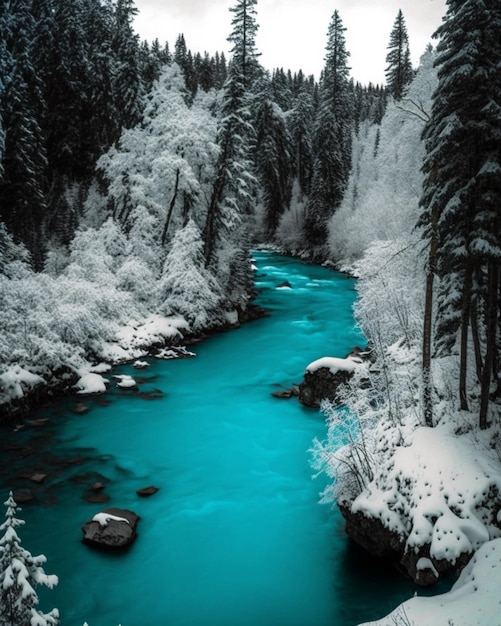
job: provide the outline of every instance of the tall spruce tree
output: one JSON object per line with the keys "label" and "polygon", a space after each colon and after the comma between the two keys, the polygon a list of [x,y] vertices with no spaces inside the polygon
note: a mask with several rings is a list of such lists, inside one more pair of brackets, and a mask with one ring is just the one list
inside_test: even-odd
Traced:
{"label": "tall spruce tree", "polygon": [[235,14],[232,21],[233,29],[228,40],[233,43],[232,58],[223,90],[218,133],[219,156],[217,161],[212,192],[209,199],[206,222],[203,232],[204,250],[207,265],[214,269],[230,300],[237,307],[245,307],[245,299],[249,286],[249,267],[246,259],[248,222],[256,199],[256,182],[253,159],[253,148],[255,144],[255,133],[251,115],[252,85],[262,72],[258,62],[258,53],[255,46],[255,34],[258,28],[255,18],[256,0],[239,0],[231,10]]}
{"label": "tall spruce tree", "polygon": [[470,337],[473,341],[475,362],[480,385],[479,422],[482,428],[487,427],[489,402],[492,382],[496,379],[500,345],[499,330],[500,318],[501,214],[499,208],[501,201],[501,76],[499,69],[501,62],[501,6],[497,0],[448,0],[448,10],[443,23],[436,33],[440,38],[437,60],[439,83],[433,99],[432,113],[423,133],[427,152],[424,164],[425,179],[421,201],[422,215],[419,223],[430,246],[423,357],[425,387],[425,419],[431,423],[431,405],[430,356],[433,349],[431,323],[434,273],[440,278],[437,295],[434,345],[439,354],[458,354],[460,363],[459,392],[461,408],[468,408],[467,368],[472,360],[469,353]]}
{"label": "tall spruce tree", "polygon": [[305,227],[305,239],[314,255],[321,255],[327,239],[327,223],[341,202],[346,186],[351,165],[352,103],[349,90],[349,72],[348,61],[349,53],[346,49],[345,30],[339,13],[335,10],[329,26],[325,63],[320,85],[319,107],[315,124],[313,149],[314,153],[314,166],[309,199],[306,212]]}
{"label": "tall spruce tree", "polygon": [[396,100],[401,100],[414,75],[410,55],[408,32],[403,14],[401,10],[399,10],[391,32],[388,47],[388,53],[386,59],[388,65],[385,71],[388,89]]}
{"label": "tall spruce tree", "polygon": [[249,90],[254,82],[260,75],[262,70],[258,60],[260,55],[257,50],[256,43],[256,37],[258,29],[258,25],[256,15],[256,10],[257,0],[237,0],[236,4],[229,9],[234,15],[232,22],[233,30],[227,40],[234,45],[231,50],[232,56],[231,64],[233,65],[233,72],[239,76],[243,84],[245,90]]}

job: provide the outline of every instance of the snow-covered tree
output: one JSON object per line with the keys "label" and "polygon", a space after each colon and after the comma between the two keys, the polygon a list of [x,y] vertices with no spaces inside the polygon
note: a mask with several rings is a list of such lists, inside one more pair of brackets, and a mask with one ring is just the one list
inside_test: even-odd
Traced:
{"label": "snow-covered tree", "polygon": [[413,77],[413,70],[410,55],[408,32],[402,11],[399,8],[390,36],[386,61],[388,65],[385,71],[388,88],[391,94],[396,100],[400,100],[404,95],[407,88]]}
{"label": "snow-covered tree", "polygon": [[[250,217],[254,211],[257,197],[256,180],[253,159],[253,148],[255,144],[255,130],[252,124],[251,99],[251,86],[262,72],[257,62],[258,53],[255,48],[255,33],[257,29],[254,6],[257,0],[238,0],[233,10],[235,16],[232,21],[233,29],[229,39],[233,44],[233,56],[223,91],[219,114],[219,123],[217,141],[219,148],[219,156],[215,169],[214,179],[208,205],[206,222],[203,230],[204,248],[207,266],[212,268],[222,287],[230,295],[235,306],[241,303],[249,287],[250,277],[246,255]],[[243,281],[237,289],[235,276],[241,276]],[[233,268],[233,275],[228,275],[228,268]]]}
{"label": "snow-covered tree", "polygon": [[191,218],[184,228],[177,231],[166,259],[158,290],[159,306],[162,313],[171,316],[181,316],[186,319],[194,331],[198,331],[219,325],[224,315],[221,311],[224,300],[223,294],[215,279],[205,266],[205,260],[201,232]]}
{"label": "snow-covered tree", "polygon": [[431,110],[431,97],[437,82],[434,66],[435,53],[429,48],[423,55],[416,75],[408,90],[406,97],[400,103],[390,102],[380,124],[374,124],[367,120],[362,122],[353,143],[352,168],[343,201],[329,223],[329,255],[336,263],[348,266],[363,256],[369,245],[375,241],[392,240],[410,235],[419,216],[419,201],[423,177],[421,167],[424,154],[424,147],[421,137],[425,122]]}
{"label": "snow-covered tree", "polygon": [[245,89],[248,90],[256,79],[261,75],[261,69],[258,61],[259,53],[256,47],[256,37],[259,26],[256,17],[256,10],[257,0],[236,0],[235,4],[229,9],[233,13],[232,24],[232,31],[227,40],[233,45],[231,52],[232,54],[231,64],[233,67],[232,71],[236,74],[239,75]]}
{"label": "snow-covered tree", "polygon": [[[499,71],[501,60],[501,5],[495,0],[448,0],[448,11],[436,34],[440,37],[437,60],[439,83],[434,95],[432,112],[424,132],[426,155],[424,165],[425,179],[421,201],[422,211],[420,222],[430,246],[430,282],[435,272],[439,276],[435,345],[441,355],[458,354],[460,361],[459,394],[462,409],[468,408],[467,372],[469,361],[470,335],[473,340],[476,373],[480,383],[479,421],[483,428],[487,425],[492,380],[496,379],[499,360],[499,336],[500,299],[501,223],[499,205],[501,198],[501,79]],[[433,289],[429,288],[427,301],[428,321],[430,316]],[[425,344],[429,346],[431,335],[428,325]],[[426,361],[423,366],[425,373],[428,365]]]}
{"label": "snow-covered tree", "polygon": [[205,106],[188,107],[185,101],[184,81],[177,63],[166,67],[152,89],[143,116],[142,124],[124,131],[117,146],[110,149],[98,162],[98,168],[108,183],[107,196],[91,195],[87,203],[87,219],[93,222],[105,219],[110,203],[115,217],[128,233],[135,254],[152,264],[152,270],[159,269],[163,260],[161,249],[168,242],[174,231],[185,223],[190,214],[201,225],[205,220],[205,199],[209,192],[218,151],[216,143],[216,121]]}
{"label": "snow-covered tree", "polygon": [[21,546],[21,541],[15,529],[25,523],[16,517],[17,506],[11,491],[5,504],[6,508],[6,520],[0,527],[4,534],[0,539],[0,626],[56,626],[59,622],[59,613],[57,609],[53,609],[48,613],[43,613],[37,609],[39,601],[36,591],[38,584],[51,588],[58,584],[58,578],[54,575],[47,575],[42,567],[46,560],[45,555],[32,556],[29,551]]}

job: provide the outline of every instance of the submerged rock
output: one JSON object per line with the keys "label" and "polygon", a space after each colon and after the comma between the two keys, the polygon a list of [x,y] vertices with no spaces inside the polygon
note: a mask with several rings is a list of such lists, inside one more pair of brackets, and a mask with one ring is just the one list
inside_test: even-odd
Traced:
{"label": "submerged rock", "polygon": [[136,491],[137,495],[141,497],[148,497],[153,495],[160,490],[159,489],[158,487],[151,485],[153,486],[148,486],[140,489]]}
{"label": "submerged rock", "polygon": [[299,394],[299,386],[295,385],[293,387],[274,392],[272,392],[271,396],[281,399],[289,399],[293,397],[297,397]]}
{"label": "submerged rock", "polygon": [[136,537],[136,532],[137,524],[140,518],[137,514],[129,510],[111,507],[113,508],[108,508],[97,514],[89,521],[85,523],[82,529],[84,542],[94,547],[106,550],[118,550],[123,549],[131,545]]}

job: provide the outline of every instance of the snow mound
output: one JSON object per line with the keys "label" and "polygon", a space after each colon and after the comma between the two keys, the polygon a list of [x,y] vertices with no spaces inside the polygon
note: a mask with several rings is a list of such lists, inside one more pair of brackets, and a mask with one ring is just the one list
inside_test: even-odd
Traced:
{"label": "snow mound", "polygon": [[138,385],[137,384],[135,380],[132,376],[128,375],[114,375],[113,378],[118,379],[117,387],[122,388],[134,388]]}
{"label": "snow mound", "polygon": [[75,388],[78,389],[77,394],[86,395],[98,394],[105,393],[107,380],[99,374],[94,372],[90,372],[81,376],[75,385]]}
{"label": "snow mound", "polygon": [[98,522],[102,526],[107,526],[110,520],[116,521],[123,522],[130,524],[129,520],[123,517],[116,516],[109,513],[102,512],[93,516],[92,521]]}
{"label": "snow mound", "polygon": [[319,369],[324,368],[328,368],[333,375],[340,371],[352,372],[363,363],[362,359],[357,357],[337,358],[339,357],[323,357],[309,364],[305,371],[311,373]]}
{"label": "snow mound", "polygon": [[414,597],[401,605],[387,617],[359,626],[391,626],[402,623],[418,626],[451,626],[493,626],[501,623],[501,600],[499,584],[499,572],[501,568],[501,539],[495,539],[484,544],[476,553],[464,569],[450,592],[433,597]]}
{"label": "snow mound", "polygon": [[157,343],[162,343],[166,340],[170,340],[182,337],[182,330],[186,330],[190,327],[183,318],[165,317],[158,315],[150,315],[144,322],[140,323],[132,321],[120,330],[117,336],[117,340],[120,347],[127,352],[136,350],[140,348],[148,347]]}
{"label": "snow mound", "polygon": [[379,518],[387,527],[406,537],[406,552],[411,551],[418,554],[422,546],[429,546],[429,555],[432,562],[444,559],[453,564],[462,554],[471,554],[487,541],[501,536],[501,530],[495,522],[501,503],[501,468],[498,461],[488,459],[473,440],[457,436],[446,426],[432,428],[420,427],[413,432],[408,446],[398,447],[395,452],[393,466],[385,478],[370,484],[354,501],[352,507],[353,512],[360,511],[369,516]]}

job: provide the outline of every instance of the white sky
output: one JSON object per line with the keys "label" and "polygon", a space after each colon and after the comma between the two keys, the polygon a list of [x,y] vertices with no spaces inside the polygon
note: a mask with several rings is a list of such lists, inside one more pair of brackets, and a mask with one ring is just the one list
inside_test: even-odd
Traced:
{"label": "white sky", "polygon": [[[350,57],[351,74],[354,79],[364,84],[385,82],[386,55],[389,36],[399,9],[403,12],[407,26],[413,64],[417,64],[428,43],[436,44],[431,36],[441,22],[446,10],[446,0],[258,0],[257,9],[258,32],[257,46],[262,55],[260,61],[269,71],[279,66],[294,72],[302,69],[305,74],[315,74],[317,79],[324,63],[327,30],[333,13],[337,9],[346,28],[345,36]],[[139,13],[136,18],[135,27],[141,38],[151,40],[158,38],[161,44],[168,40],[171,51],[179,33],[184,34],[188,48],[194,53],[223,51],[229,57],[229,45],[226,40],[231,31],[232,14],[228,9],[235,4],[235,0],[134,0]]]}

